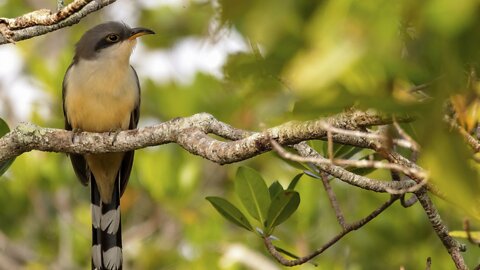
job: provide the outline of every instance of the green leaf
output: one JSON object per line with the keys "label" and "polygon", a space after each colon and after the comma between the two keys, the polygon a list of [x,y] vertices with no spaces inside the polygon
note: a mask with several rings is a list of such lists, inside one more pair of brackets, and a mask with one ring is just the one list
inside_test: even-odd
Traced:
{"label": "green leaf", "polygon": [[272,183],[269,188],[270,199],[273,200],[277,195],[279,193],[283,191],[285,191],[284,190],[281,184],[277,181],[276,181]]}
{"label": "green leaf", "polygon": [[289,190],[287,190],[278,194],[272,201],[270,208],[268,212],[268,216],[266,224],[266,231],[269,235],[274,227],[282,223],[286,220],[295,212],[299,205],[300,201],[300,196],[298,192]]}
{"label": "green leaf", "polygon": [[298,174],[293,178],[288,187],[287,190],[294,190],[298,182],[303,175],[303,173],[299,173],[301,174]]}
{"label": "green leaf", "polygon": [[[2,162],[0,162],[0,176],[4,174],[15,159],[16,158],[12,158]],[[0,118],[0,137],[3,136],[9,132],[10,130],[8,126],[4,120]]]}
{"label": "green leaf", "polygon": [[237,172],[236,176],[235,187],[236,193],[242,203],[253,218],[264,224],[268,211],[270,204],[270,196],[268,188],[265,182],[259,173],[253,169],[246,167],[240,167]]}
{"label": "green leaf", "polygon": [[219,213],[228,220],[233,223],[237,225],[250,231],[253,231],[253,228],[244,214],[236,207],[228,201],[222,198],[210,196],[211,197],[205,197]]}

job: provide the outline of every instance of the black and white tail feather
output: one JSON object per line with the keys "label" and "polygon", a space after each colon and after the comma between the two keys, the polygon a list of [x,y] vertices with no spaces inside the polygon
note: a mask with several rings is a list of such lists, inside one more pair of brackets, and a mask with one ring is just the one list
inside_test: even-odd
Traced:
{"label": "black and white tail feather", "polygon": [[97,270],[121,270],[123,265],[122,256],[122,243],[121,226],[120,203],[121,190],[120,183],[120,177],[117,178],[112,196],[112,200],[109,204],[102,202],[98,188],[95,180],[91,181],[91,200],[92,222],[92,269]]}

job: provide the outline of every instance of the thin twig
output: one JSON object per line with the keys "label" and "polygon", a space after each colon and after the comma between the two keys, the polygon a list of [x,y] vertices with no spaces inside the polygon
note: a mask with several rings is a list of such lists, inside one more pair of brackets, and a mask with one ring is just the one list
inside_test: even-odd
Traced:
{"label": "thin twig", "polygon": [[427,216],[431,224],[433,229],[447,250],[451,257],[457,269],[464,270],[469,269],[465,263],[463,257],[460,252],[465,250],[465,246],[456,241],[453,237],[449,235],[449,231],[448,229],[442,220],[437,210],[430,199],[425,188],[423,188],[415,193]]}
{"label": "thin twig", "polygon": [[[390,189],[386,192],[393,194],[398,194],[408,192],[416,191],[422,186],[427,183],[427,175],[424,171],[420,171],[416,169],[403,166],[397,164],[380,162],[371,160],[355,160],[337,159],[331,160],[321,157],[303,157],[292,153],[287,151],[282,147],[275,140],[271,140],[270,142],[274,150],[283,158],[293,161],[300,162],[304,162],[317,164],[328,164],[344,166],[350,166],[358,168],[366,168],[387,169],[403,173],[409,175],[414,175],[418,178],[424,179],[419,184],[414,186],[404,190],[396,190]],[[412,191],[408,191],[411,189],[412,187]]]}
{"label": "thin twig", "polygon": [[[360,187],[360,188],[377,192],[386,192],[386,188],[399,189],[404,189],[413,186],[417,183],[412,180],[408,180],[397,182],[389,182],[370,178],[355,174],[339,166],[331,164],[316,164],[319,170],[323,171],[331,175],[344,182],[354,186]],[[305,142],[294,145],[294,147],[302,157],[323,158],[320,154],[312,148],[308,146]]]}
{"label": "thin twig", "polygon": [[474,151],[476,153],[480,152],[480,142],[474,137],[470,134],[462,127],[458,124],[452,119],[446,116],[444,117],[445,121],[447,121],[450,125],[453,128],[458,131],[469,145]]}
{"label": "thin twig", "polygon": [[[333,133],[346,135],[361,138],[384,141],[387,139],[384,135],[382,135],[375,133],[369,133],[361,131],[344,129],[335,127],[324,121],[323,123],[322,121],[322,128]],[[418,146],[416,146],[410,141],[405,139],[392,139],[392,143],[401,147],[414,150],[413,149]]]}
{"label": "thin twig", "polygon": [[[424,178],[420,183],[415,184],[415,185],[404,189],[398,190],[388,188],[386,191],[391,194],[401,194],[412,193],[417,191],[423,187],[428,184],[428,178]],[[414,203],[413,200],[412,203]]]}
{"label": "thin twig", "polygon": [[[405,208],[409,207],[415,203],[416,202],[416,198],[417,197],[413,196],[408,200],[405,200],[405,198],[406,194],[404,193],[402,194],[401,192],[400,197],[400,201],[401,205]],[[401,176],[398,172],[392,171],[391,172],[392,181],[402,181]]]}
{"label": "thin twig", "polygon": [[336,217],[338,222],[344,230],[346,229],[347,225],[345,221],[345,218],[343,214],[339,204],[337,200],[337,198],[330,185],[329,181],[328,181],[326,173],[322,172],[321,171],[320,176],[331,205],[334,210]]}
{"label": "thin twig", "polygon": [[414,151],[417,152],[419,152],[421,148],[419,144],[407,133],[406,133],[397,121],[396,120],[394,115],[393,117],[393,125],[397,131],[400,136],[407,141],[408,141],[411,146],[410,148]]}
{"label": "thin twig", "polygon": [[473,244],[478,245],[480,245],[480,241],[476,239],[473,238],[471,234],[470,223],[468,219],[465,219],[463,225],[464,225],[464,229],[467,235],[468,241]]}
{"label": "thin twig", "polygon": [[303,264],[309,261],[322,253],[341,239],[349,233],[362,227],[380,214],[395,202],[398,198],[398,196],[392,196],[389,200],[376,209],[370,214],[364,218],[356,222],[349,225],[341,232],[335,236],[329,241],[321,247],[313,252],[309,255],[292,260],[289,260],[282,256],[275,248],[269,237],[264,237],[264,243],[267,249],[272,256],[280,263],[285,266],[295,266]]}
{"label": "thin twig", "polygon": [[400,201],[402,206],[405,208],[411,207],[413,205],[418,201],[417,197],[415,195],[411,195],[413,196],[408,199],[406,201],[404,196],[401,197]]}
{"label": "thin twig", "polygon": [[[333,139],[331,130],[328,130],[327,128],[327,143],[328,155],[328,159],[331,161],[333,161],[334,157],[333,148]],[[274,142],[274,148],[276,148],[275,145],[276,142]]]}

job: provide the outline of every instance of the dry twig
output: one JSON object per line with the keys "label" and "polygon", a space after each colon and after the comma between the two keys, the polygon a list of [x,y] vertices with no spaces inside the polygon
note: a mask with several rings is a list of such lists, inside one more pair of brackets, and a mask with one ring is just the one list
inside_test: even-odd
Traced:
{"label": "dry twig", "polygon": [[473,150],[476,153],[480,152],[480,142],[474,137],[466,131],[463,127],[458,124],[452,119],[446,116],[444,120],[454,129],[459,132],[459,133],[469,145]]}
{"label": "dry twig", "polygon": [[449,233],[448,229],[445,224],[442,220],[436,208],[429,197],[428,197],[426,189],[422,188],[415,193],[426,214],[428,219],[437,235],[447,250],[451,257],[457,269],[465,270],[468,269],[460,252],[465,251],[465,247],[455,240]]}
{"label": "dry twig", "polygon": [[320,177],[324,186],[324,188],[328,196],[331,205],[334,210],[337,220],[340,225],[344,230],[347,229],[347,225],[343,214],[339,204],[337,200],[337,198],[328,180],[326,173],[322,172],[321,171],[320,176]]}
{"label": "dry twig", "polygon": [[376,209],[370,214],[364,218],[354,223],[347,225],[340,233],[335,236],[321,247],[310,254],[309,255],[292,260],[288,260],[279,253],[271,241],[270,237],[264,237],[264,243],[267,248],[269,252],[277,261],[283,265],[288,266],[295,266],[303,264],[309,261],[322,253],[327,249],[343,238],[347,234],[362,227],[380,214],[395,202],[398,198],[398,196],[392,196],[389,200]]}
{"label": "dry twig", "polygon": [[319,155],[315,157],[305,157],[294,154],[289,152],[284,149],[275,141],[271,140],[272,145],[274,150],[283,158],[297,162],[301,162],[312,163],[316,165],[327,164],[327,165],[348,166],[359,168],[366,168],[387,169],[403,173],[408,175],[412,174],[419,178],[424,179],[419,184],[400,190],[390,188],[386,188],[385,191],[392,194],[402,194],[408,192],[412,192],[419,189],[422,186],[427,183],[426,173],[415,168],[411,168],[396,164],[367,160],[357,160],[335,159],[328,159],[324,158]]}

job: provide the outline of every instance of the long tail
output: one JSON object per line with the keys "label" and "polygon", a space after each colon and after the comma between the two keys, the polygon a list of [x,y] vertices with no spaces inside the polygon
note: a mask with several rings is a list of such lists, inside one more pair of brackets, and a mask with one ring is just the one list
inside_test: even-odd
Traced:
{"label": "long tail", "polygon": [[122,256],[122,242],[121,227],[120,204],[120,189],[119,180],[117,179],[113,193],[111,203],[107,204],[102,202],[100,196],[98,188],[95,180],[91,178],[91,190],[92,224],[92,269],[97,270],[121,270],[123,261]]}

